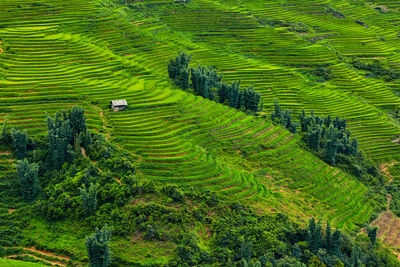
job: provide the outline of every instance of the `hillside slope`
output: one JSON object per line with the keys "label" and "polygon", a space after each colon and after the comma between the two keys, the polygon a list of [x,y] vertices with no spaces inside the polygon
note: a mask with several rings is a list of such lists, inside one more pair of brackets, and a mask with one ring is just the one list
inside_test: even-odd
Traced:
{"label": "hillside slope", "polygon": [[[117,5],[99,6],[97,1],[70,1],[67,5],[55,0],[30,3],[25,1],[1,2],[1,75],[1,94],[4,99],[1,109],[1,117],[7,116],[9,125],[27,129],[31,135],[45,132],[44,111],[49,113],[78,104],[85,107],[89,116],[89,127],[103,133],[120,146],[143,156],[139,170],[143,175],[156,181],[198,186],[219,191],[239,199],[246,199],[266,210],[283,211],[299,216],[300,220],[312,215],[331,220],[337,226],[350,228],[368,221],[375,208],[370,203],[366,187],[349,175],[324,163],[312,154],[299,147],[297,137],[263,119],[257,118],[176,89],[169,82],[166,72],[166,62],[183,49],[190,51],[195,62],[211,64],[224,71],[226,79],[241,79],[243,83],[253,84],[263,95],[267,112],[274,96],[279,98],[284,104],[297,110],[304,106],[319,113],[347,116],[352,130],[367,153],[378,160],[386,160],[397,152],[398,147],[389,140],[398,133],[398,126],[381,115],[380,104],[348,89],[341,89],[333,83],[340,78],[323,85],[308,80],[295,69],[289,54],[296,55],[304,68],[317,64],[325,64],[338,61],[337,56],[324,46],[308,44],[305,40],[284,28],[264,27],[252,16],[231,4],[194,1],[188,4],[177,4],[167,1],[136,5],[128,9]],[[263,47],[267,34],[274,35],[281,49],[267,54],[257,52],[259,47]],[[108,101],[121,98],[128,100],[130,110],[122,112],[109,112]],[[397,99],[381,81],[381,94],[390,98],[391,105],[397,105]],[[237,40],[206,39],[222,29],[233,34],[217,34],[222,38],[233,38]],[[244,44],[250,44],[257,54],[252,56]],[[179,28],[179,23],[188,24],[192,20],[194,26]],[[342,63],[335,63],[332,68],[344,67]],[[258,42],[251,42],[241,38],[255,38]],[[365,79],[358,75],[360,87]],[[198,12],[206,7],[208,12]],[[191,12],[180,12],[187,9]]]}

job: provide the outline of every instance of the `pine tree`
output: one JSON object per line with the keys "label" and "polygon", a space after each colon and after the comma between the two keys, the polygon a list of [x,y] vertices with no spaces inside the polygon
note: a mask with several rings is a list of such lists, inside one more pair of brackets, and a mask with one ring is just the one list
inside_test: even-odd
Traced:
{"label": "pine tree", "polygon": [[173,80],[175,84],[185,90],[189,88],[189,80],[190,72],[188,67],[191,57],[191,56],[183,52],[180,52],[178,56],[175,59],[171,59],[168,65],[168,69],[169,77]]}
{"label": "pine tree", "polygon": [[75,105],[71,110],[59,112],[56,113],[54,118],[48,116],[47,119],[50,158],[51,166],[56,169],[60,169],[65,161],[72,160],[74,155],[73,150],[76,142],[81,143],[83,139],[85,141],[84,145],[88,145],[91,141],[89,132],[87,131],[86,120],[83,109]]}
{"label": "pine tree", "polygon": [[331,123],[331,117],[329,114],[328,117],[325,119],[324,124],[325,122],[325,127],[328,128],[330,127]]}
{"label": "pine tree", "polygon": [[351,141],[349,150],[349,154],[355,156],[357,156],[358,152],[358,140],[355,138],[354,137]]}
{"label": "pine tree", "polygon": [[297,259],[301,259],[302,255],[302,252],[300,246],[297,244],[296,243],[293,247],[292,257],[296,258]]}
{"label": "pine tree", "polygon": [[27,151],[27,132],[25,131],[15,130],[14,127],[11,131],[11,135],[13,143],[13,146],[15,150],[15,154],[17,159],[22,159],[26,157]]}
{"label": "pine tree", "polygon": [[71,109],[73,110],[68,110],[68,114],[67,118],[68,118],[70,123],[70,127],[72,131],[72,136],[76,138],[81,132],[85,133],[87,130],[86,122],[86,118],[84,114],[84,109],[80,107],[76,106],[75,106]]}
{"label": "pine tree", "polygon": [[8,135],[7,120],[7,118],[4,119],[2,130],[1,133],[1,140],[6,144],[7,144],[9,140]]}
{"label": "pine tree", "polygon": [[318,231],[321,231],[320,225],[316,224],[314,217],[313,219],[310,219],[308,229],[308,242],[310,251],[315,254],[318,250],[320,246],[319,243],[319,236]]}
{"label": "pine tree", "polygon": [[307,132],[308,130],[308,119],[306,115],[306,113],[304,109],[302,109],[302,113],[299,114],[301,130],[303,132]]}
{"label": "pine tree", "polygon": [[37,164],[33,163],[29,163],[27,159],[26,158],[23,160],[19,160],[16,165],[17,173],[20,183],[21,189],[21,193],[23,197],[26,201],[30,201],[35,199],[38,193],[38,187],[39,189],[38,180],[38,172],[39,168]]}
{"label": "pine tree", "polygon": [[378,228],[376,227],[367,227],[367,232],[368,236],[370,239],[373,245],[374,244],[375,244],[377,237],[377,232]]}
{"label": "pine tree", "polygon": [[252,242],[243,238],[242,243],[241,241],[241,246],[240,250],[241,254],[241,258],[249,262],[252,256]]}
{"label": "pine tree", "polygon": [[98,186],[91,183],[88,189],[84,184],[83,186],[80,190],[82,203],[82,206],[84,210],[85,215],[88,217],[95,214],[97,207],[97,190]]}
{"label": "pine tree", "polygon": [[363,266],[360,257],[360,252],[357,246],[355,244],[351,252],[351,266],[354,267],[359,267]]}
{"label": "pine tree", "polygon": [[282,116],[281,108],[279,102],[279,100],[278,99],[274,99],[274,110],[271,115],[271,119],[274,121],[277,118],[281,118]]}
{"label": "pine tree", "polygon": [[329,254],[331,254],[333,248],[332,244],[332,240],[331,227],[329,222],[328,220],[326,229],[325,234],[325,247]]}
{"label": "pine tree", "polygon": [[86,246],[88,254],[91,267],[107,267],[111,260],[111,254],[109,245],[111,238],[111,230],[106,224],[100,231],[97,227],[94,233],[86,238]]}
{"label": "pine tree", "polygon": [[321,222],[316,223],[314,218],[313,218],[309,220],[308,234],[308,238],[309,248],[312,253],[316,254],[319,248],[321,248],[322,244],[322,227]]}
{"label": "pine tree", "polygon": [[341,258],[341,253],[342,239],[341,234],[339,230],[335,230],[333,234],[332,235],[331,251],[330,253],[337,256],[339,258]]}

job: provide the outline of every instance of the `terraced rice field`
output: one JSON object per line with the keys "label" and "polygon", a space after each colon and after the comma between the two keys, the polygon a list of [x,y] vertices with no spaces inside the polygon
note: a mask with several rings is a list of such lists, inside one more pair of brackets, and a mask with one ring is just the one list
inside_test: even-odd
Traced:
{"label": "terraced rice field", "polygon": [[[379,163],[398,157],[400,148],[390,140],[400,133],[399,125],[386,115],[386,111],[400,105],[400,100],[393,92],[400,88],[396,82],[387,83],[365,77],[341,59],[346,57],[383,58],[395,69],[400,69],[400,58],[395,48],[400,46],[395,29],[387,27],[395,17],[385,13],[379,14],[371,7],[348,6],[340,1],[329,1],[329,6],[342,12],[346,18],[340,19],[327,12],[328,1],[314,1],[312,6],[306,1],[250,1],[219,1],[193,0],[187,4],[174,3],[174,1],[150,1],[137,3],[127,10],[107,6],[99,9],[98,1],[72,0],[64,4],[54,0],[45,1],[46,5],[29,4],[22,0],[8,1],[0,0],[0,95],[3,100],[0,105],[0,119],[7,117],[9,125],[27,129],[30,135],[45,133],[45,112],[49,113],[78,104],[85,107],[90,128],[103,133],[117,145],[141,155],[140,174],[161,183],[168,182],[217,190],[235,198],[248,200],[267,209],[285,211],[303,217],[313,215],[332,220],[335,226],[349,228],[367,221],[374,210],[367,197],[367,188],[350,175],[326,164],[300,147],[298,138],[264,118],[249,116],[244,113],[177,89],[168,80],[166,63],[181,50],[191,52],[194,63],[212,65],[224,72],[225,80],[241,80],[243,85],[252,85],[263,95],[266,113],[269,113],[274,98],[278,98],[283,105],[297,111],[304,107],[309,111],[314,108],[316,114],[339,115],[348,118],[349,126],[368,156]],[[300,71],[324,65],[332,67],[334,79],[324,83],[314,82]],[[267,22],[278,20],[305,23],[315,30],[305,35],[289,31],[288,26],[270,27]],[[130,110],[113,113],[108,107],[109,100],[126,99]],[[366,24],[375,25],[367,28],[356,23],[358,10],[368,14]],[[310,43],[309,38],[319,38],[319,43]],[[23,14],[23,19],[15,17],[16,13]]]}

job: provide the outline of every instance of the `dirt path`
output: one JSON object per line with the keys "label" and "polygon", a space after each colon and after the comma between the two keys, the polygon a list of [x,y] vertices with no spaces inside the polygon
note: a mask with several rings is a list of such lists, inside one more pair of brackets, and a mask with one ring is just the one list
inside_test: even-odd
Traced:
{"label": "dirt path", "polygon": [[389,182],[392,182],[393,181],[393,177],[390,173],[389,168],[393,166],[395,164],[399,162],[395,161],[393,162],[387,163],[383,163],[380,165],[380,169],[383,174],[389,179]]}
{"label": "dirt path", "polygon": [[17,210],[15,209],[8,209],[8,213],[11,214]]}
{"label": "dirt path", "polygon": [[81,148],[81,152],[84,157],[87,158],[86,152],[84,148],[82,146]]}
{"label": "dirt path", "polygon": [[102,120],[103,126],[104,131],[105,129],[106,135],[106,140],[108,141],[110,139],[111,135],[106,125],[107,125],[107,121],[102,110],[101,109],[100,113],[99,113]]}
{"label": "dirt path", "polygon": [[31,248],[24,248],[22,249],[37,253],[43,255],[51,257],[53,257],[67,261],[71,260],[70,259],[70,257],[64,256],[60,256],[48,251],[44,250],[39,250],[34,247],[29,247]]}
{"label": "dirt path", "polygon": [[390,209],[390,204],[392,197],[392,195],[390,194],[388,194],[387,201],[387,211],[391,210]]}
{"label": "dirt path", "polygon": [[[15,247],[23,250],[24,251],[20,254],[15,254],[4,257],[5,258],[18,260],[17,257],[19,257],[28,256],[48,263],[52,265],[53,266],[66,266],[67,264],[66,262],[70,261],[70,257],[57,255],[49,251],[36,249],[35,247]],[[52,259],[48,259],[49,257],[54,258]]]}
{"label": "dirt path", "polygon": [[[21,257],[28,256],[36,259],[42,261],[46,262],[50,264],[52,265],[50,266],[65,266],[68,264],[63,262],[55,260],[50,260],[30,254],[26,253],[21,253],[23,254],[16,254],[4,257],[4,258],[9,259],[17,260],[17,257]],[[20,262],[21,261],[24,262],[23,260],[19,260]],[[25,250],[27,250],[26,248]]]}

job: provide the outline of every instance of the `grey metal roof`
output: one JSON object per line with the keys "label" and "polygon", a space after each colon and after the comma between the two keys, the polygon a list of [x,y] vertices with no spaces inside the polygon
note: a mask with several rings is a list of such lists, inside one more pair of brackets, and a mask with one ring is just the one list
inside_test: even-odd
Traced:
{"label": "grey metal roof", "polygon": [[126,100],[112,100],[111,102],[113,106],[126,106],[128,105]]}

